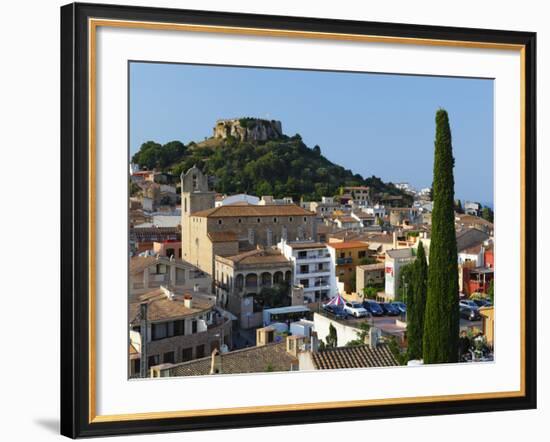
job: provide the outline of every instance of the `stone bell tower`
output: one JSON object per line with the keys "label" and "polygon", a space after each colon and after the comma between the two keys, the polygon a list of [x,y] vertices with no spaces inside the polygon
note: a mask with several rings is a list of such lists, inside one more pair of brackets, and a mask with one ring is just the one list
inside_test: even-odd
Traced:
{"label": "stone bell tower", "polygon": [[181,207],[182,245],[183,259],[189,260],[192,255],[191,249],[194,245],[192,240],[193,236],[191,231],[192,227],[190,219],[193,213],[215,207],[215,192],[208,190],[208,177],[201,172],[195,165],[186,172],[181,174]]}

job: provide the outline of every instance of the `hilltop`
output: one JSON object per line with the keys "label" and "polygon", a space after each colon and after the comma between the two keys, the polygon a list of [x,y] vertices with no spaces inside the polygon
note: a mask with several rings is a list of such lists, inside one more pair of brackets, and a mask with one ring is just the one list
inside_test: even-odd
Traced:
{"label": "hilltop", "polygon": [[[311,148],[305,145],[298,134],[291,137],[284,135],[280,121],[249,118],[227,120],[218,120],[213,129],[213,137],[197,143],[193,142],[186,145],[178,141],[169,142],[164,145],[151,141],[143,144],[138,152],[132,157],[132,161],[141,167],[149,169],[154,168],[177,175],[196,164],[203,172],[215,177],[214,187],[217,192],[229,194],[238,193],[247,193],[259,195],[272,195],[278,198],[290,196],[297,201],[301,198],[308,200],[319,200],[321,196],[337,195],[342,186],[370,186],[375,199],[395,195],[403,196],[403,203],[410,204],[412,198],[404,192],[374,176],[366,178],[330,161],[322,155],[321,148],[317,145]],[[367,159],[357,158],[361,162]]]}

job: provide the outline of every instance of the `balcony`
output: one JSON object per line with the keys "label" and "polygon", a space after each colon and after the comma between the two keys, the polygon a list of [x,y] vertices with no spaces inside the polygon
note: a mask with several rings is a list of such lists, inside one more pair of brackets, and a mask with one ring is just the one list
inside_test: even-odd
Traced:
{"label": "balcony", "polygon": [[339,265],[352,264],[353,262],[353,258],[349,257],[345,258],[337,258],[336,260],[336,264]]}
{"label": "balcony", "polygon": [[297,261],[310,261],[312,262],[325,261],[330,259],[330,254],[328,253],[324,254],[320,253],[316,254],[312,254],[305,256],[297,256]]}

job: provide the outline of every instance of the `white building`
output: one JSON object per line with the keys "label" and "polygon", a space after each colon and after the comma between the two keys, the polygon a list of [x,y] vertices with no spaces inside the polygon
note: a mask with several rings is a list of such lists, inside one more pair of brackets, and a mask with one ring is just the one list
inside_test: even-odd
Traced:
{"label": "white building", "polygon": [[386,211],[384,206],[376,204],[377,205],[364,207],[362,210],[367,214],[374,216],[377,218],[386,216]]}
{"label": "white building", "polygon": [[329,299],[336,295],[336,285],[335,270],[328,250],[326,244],[309,241],[295,242],[287,242],[283,239],[277,246],[285,257],[292,262],[294,279],[293,284],[303,286],[304,290],[304,298],[312,302]]}
{"label": "white building", "polygon": [[401,284],[400,271],[402,267],[414,261],[415,257],[412,248],[403,248],[386,251],[385,268],[385,293],[388,298],[395,298]]}

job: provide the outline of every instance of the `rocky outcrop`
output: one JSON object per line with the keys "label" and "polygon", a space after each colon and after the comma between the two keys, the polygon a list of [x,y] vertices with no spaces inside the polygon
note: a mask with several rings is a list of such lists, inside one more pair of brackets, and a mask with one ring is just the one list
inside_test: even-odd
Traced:
{"label": "rocky outcrop", "polygon": [[230,136],[242,141],[265,142],[263,141],[279,139],[283,136],[281,121],[250,118],[242,118],[240,119],[230,119],[218,120],[213,130],[213,134],[214,138],[222,139],[226,139]]}

